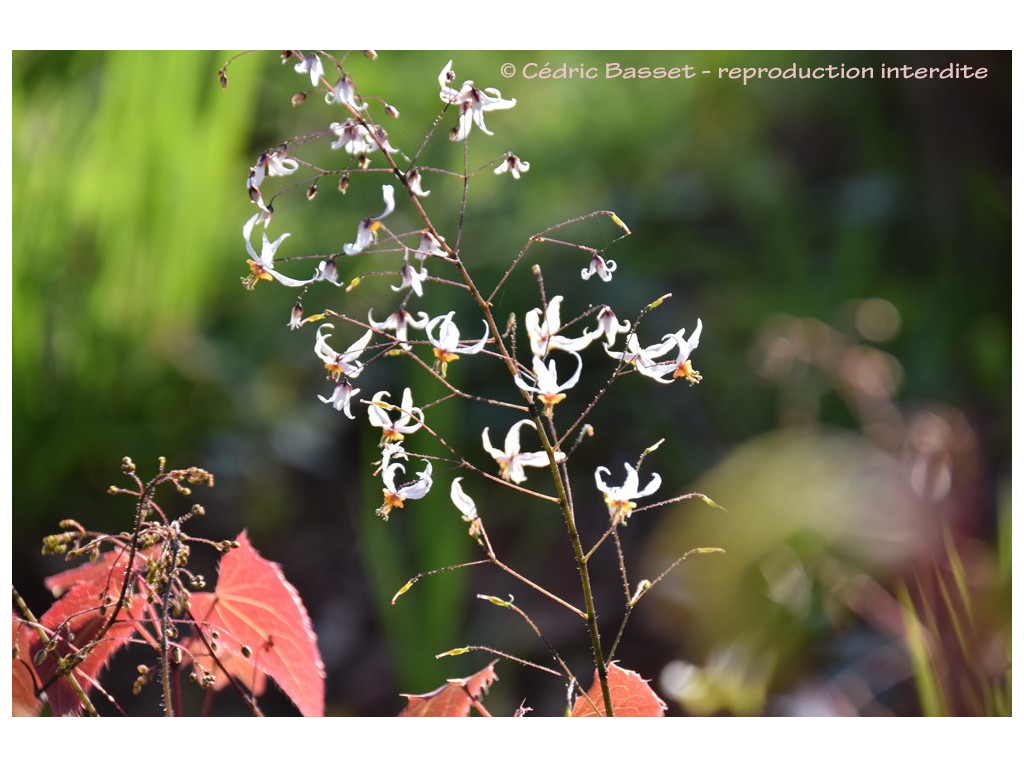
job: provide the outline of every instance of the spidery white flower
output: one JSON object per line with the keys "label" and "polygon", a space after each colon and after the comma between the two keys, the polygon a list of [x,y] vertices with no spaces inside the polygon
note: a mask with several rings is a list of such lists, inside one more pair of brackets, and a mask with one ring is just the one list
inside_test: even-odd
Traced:
{"label": "spidery white flower", "polygon": [[[423,426],[424,418],[422,410],[413,406],[411,390],[407,386],[404,390],[400,409],[390,405],[383,399],[391,395],[386,391],[380,391],[375,394],[368,408],[368,416],[370,423],[374,426],[382,429],[382,443],[403,441],[406,435],[414,433]],[[400,414],[393,420],[389,415],[389,410],[400,410]]]}
{"label": "spidery white flower", "polygon": [[390,315],[381,322],[374,321],[371,308],[368,312],[368,323],[374,329],[381,332],[394,331],[393,335],[399,342],[399,347],[404,350],[409,351],[412,346],[408,343],[408,326],[417,329],[423,329],[429,320],[429,315],[421,311],[417,313],[417,318],[404,309],[400,309]]}
{"label": "spidery white flower", "polygon": [[558,349],[573,352],[586,348],[595,337],[591,334],[584,333],[581,337],[573,339],[556,334],[561,327],[560,316],[560,308],[563,296],[554,296],[548,304],[546,310],[539,308],[531,309],[526,315],[526,329],[530,342],[532,355],[545,358],[550,351]]}
{"label": "spidery white flower", "polygon": [[322,395],[318,395],[319,399],[326,404],[332,404],[333,408],[338,411],[342,411],[350,420],[355,418],[351,411],[351,401],[353,397],[361,391],[361,390],[352,386],[351,382],[346,379],[337,384],[330,398],[326,398]]}
{"label": "spidery white flower", "polygon": [[308,73],[310,77],[311,83],[314,87],[319,83],[324,71],[321,60],[317,54],[311,54],[303,57],[302,60],[294,65],[295,72],[302,74]]}
{"label": "spidery white flower", "polygon": [[430,191],[422,189],[422,175],[419,170],[414,168],[406,174],[406,182],[410,191],[418,197],[425,197],[430,195]]}
{"label": "spidery white flower", "polygon": [[358,360],[373,334],[372,329],[368,329],[365,334],[356,341],[343,353],[336,352],[327,344],[327,340],[332,335],[323,333],[325,329],[333,329],[333,324],[325,323],[317,328],[315,350],[316,354],[323,360],[325,368],[330,371],[333,378],[337,379],[343,375],[353,379],[361,373],[364,366]]}
{"label": "spidery white flower", "polygon": [[533,359],[533,377],[536,385],[527,384],[522,375],[518,374],[514,377],[515,384],[524,391],[535,393],[539,401],[544,404],[545,413],[550,416],[555,405],[564,400],[566,396],[565,392],[575,386],[579,379],[582,371],[582,360],[578,353],[570,352],[576,359],[578,365],[575,374],[562,384],[558,384],[557,379],[556,363],[554,359],[549,360],[546,367],[544,360],[536,355]]}
{"label": "spidery white flower", "polygon": [[[460,343],[461,337],[461,332],[453,320],[454,310],[446,314],[433,318],[427,323],[425,328],[427,336],[433,347],[434,355],[441,364],[441,374],[443,378],[446,374],[447,365],[462,355],[471,355],[479,353],[489,340],[489,335],[486,321],[482,320],[485,330],[485,335],[476,342],[464,344]],[[437,334],[433,333],[437,328]]]}
{"label": "spidery white flower", "polygon": [[380,220],[391,214],[395,210],[394,188],[390,185],[382,185],[382,192],[385,208],[381,214],[375,217],[368,217],[361,221],[357,229],[357,237],[355,243],[344,244],[344,252],[348,255],[355,255],[360,253],[367,247],[376,240],[377,231],[383,226]]}
{"label": "spidery white flower", "polygon": [[674,337],[670,334],[666,335],[662,342],[644,348],[640,347],[634,332],[628,336],[625,350],[621,352],[614,352],[610,350],[608,344],[603,345],[607,354],[614,359],[620,359],[624,364],[634,365],[637,371],[646,376],[657,379],[660,374],[659,366],[664,364],[654,359],[667,353],[675,343]]}
{"label": "spidery white flower", "polygon": [[617,266],[616,262],[612,260],[606,260],[598,254],[594,254],[588,267],[581,270],[581,276],[585,281],[595,274],[603,281],[608,282],[612,279],[612,273],[616,270]]}
{"label": "spidery white flower", "polygon": [[673,334],[667,335],[663,338],[678,347],[678,353],[674,361],[655,362],[648,366],[638,367],[640,372],[660,383],[670,383],[678,378],[684,378],[692,384],[699,383],[702,379],[700,373],[692,367],[689,357],[697,347],[702,329],[702,321],[698,319],[697,325],[689,340],[685,339],[685,328]]}
{"label": "spidery white flower", "polygon": [[628,518],[637,505],[634,500],[648,496],[656,492],[661,484],[661,476],[657,473],[652,473],[652,478],[643,490],[639,490],[639,479],[637,471],[629,464],[625,462],[626,474],[626,482],[620,487],[609,487],[602,478],[602,474],[610,475],[610,470],[602,466],[597,467],[595,471],[595,483],[598,490],[602,492],[612,520],[615,525],[621,524],[625,525]]}
{"label": "spidery white flower", "polygon": [[428,275],[427,271],[423,266],[418,270],[409,264],[409,253],[407,249],[405,256],[401,272],[402,280],[401,284],[397,286],[391,286],[393,291],[400,291],[410,287],[418,297],[422,297],[423,293],[422,283],[427,279]]}
{"label": "spidery white flower", "polygon": [[260,155],[255,165],[251,167],[247,179],[246,184],[250,200],[258,205],[267,215],[263,222],[266,226],[269,221],[271,210],[264,202],[260,188],[265,178],[269,176],[285,176],[294,173],[298,168],[298,162],[292,158],[288,158],[284,151],[280,150],[270,150]]}
{"label": "spidery white flower", "polygon": [[243,228],[243,236],[246,242],[246,249],[250,258],[246,260],[252,273],[242,281],[250,290],[261,280],[271,281],[276,280],[287,287],[299,287],[309,283],[313,280],[297,280],[286,276],[275,270],[274,265],[274,256],[280,245],[291,234],[285,233],[272,243],[264,231],[261,253],[257,254],[251,243],[251,233],[261,215],[257,213],[247,221]]}
{"label": "spidery white flower", "polygon": [[343,122],[334,122],[330,123],[330,130],[339,138],[330,145],[332,150],[344,149],[348,154],[355,156],[368,154],[379,148],[366,127],[350,117]]}
{"label": "spidery white flower", "polygon": [[499,175],[508,172],[514,179],[518,180],[521,174],[529,171],[530,167],[530,163],[522,160],[510,152],[506,154],[505,160],[499,166],[495,168],[494,173]]}
{"label": "spidery white flower", "polygon": [[432,485],[432,466],[429,461],[424,460],[426,467],[424,471],[417,473],[418,481],[399,487],[395,487],[395,474],[400,470],[404,475],[405,469],[403,465],[396,463],[389,464],[382,472],[383,481],[385,486],[383,490],[384,498],[384,504],[377,510],[377,514],[387,521],[392,508],[402,508],[406,500],[423,498],[429,491]]}
{"label": "spidery white flower", "polygon": [[325,95],[325,101],[329,104],[342,104],[347,105],[358,111],[365,111],[368,105],[364,103],[359,102],[357,98],[355,84],[348,74],[344,74],[337,82],[332,90]]}
{"label": "spidery white flower", "polygon": [[[482,435],[483,448],[498,463],[501,478],[519,484],[525,481],[525,467],[546,467],[550,465],[547,453],[543,451],[531,452],[521,452],[519,432],[522,426],[527,425],[536,429],[536,425],[529,419],[523,419],[512,426],[507,434],[504,442],[503,451],[493,447],[489,437],[489,428],[484,429]],[[556,462],[565,461],[565,454],[557,450],[554,455]]]}
{"label": "spidery white flower", "polygon": [[415,252],[416,256],[422,261],[428,256],[447,256],[446,252],[441,246],[440,242],[433,236],[429,230],[422,230],[420,243]]}
{"label": "spidery white flower", "polygon": [[618,321],[617,317],[613,310],[609,307],[605,305],[598,314],[598,327],[595,332],[595,338],[604,335],[608,346],[614,343],[616,335],[628,332],[631,324],[627,321]]}
{"label": "spidery white flower", "polygon": [[452,480],[450,494],[451,500],[461,514],[462,520],[470,524],[469,529],[469,534],[480,543],[482,532],[482,526],[478,516],[475,503],[471,497],[463,491],[461,485],[462,477],[458,477]]}
{"label": "spidery white flower", "polygon": [[499,90],[493,88],[479,89],[470,81],[465,81],[459,90],[453,89],[454,76],[451,59],[438,76],[438,81],[441,88],[440,99],[447,104],[458,105],[460,112],[459,125],[449,133],[452,141],[463,141],[468,136],[474,122],[485,134],[494,135],[484,124],[484,112],[507,109],[515,106],[516,99],[503,99]]}

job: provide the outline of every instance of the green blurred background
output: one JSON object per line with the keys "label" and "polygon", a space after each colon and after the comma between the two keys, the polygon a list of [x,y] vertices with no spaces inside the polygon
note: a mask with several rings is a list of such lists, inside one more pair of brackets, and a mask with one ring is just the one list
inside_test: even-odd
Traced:
{"label": "green blurred background", "polygon": [[[467,147],[470,169],[512,150],[532,166],[519,181],[485,172],[473,178],[461,253],[482,285],[491,286],[531,233],[592,210],[613,209],[634,232],[627,240],[607,219],[595,218],[564,232],[619,262],[612,283],[581,282],[582,255],[546,244],[532,247],[527,264],[541,263],[548,295],[566,295],[563,318],[605,301],[626,319],[662,293],[674,296],[645,321],[642,342],[703,320],[697,388],[625,378],[590,419],[597,433],[573,458],[584,538],[600,535],[605,512],[591,479],[594,465],[618,468],[662,436],[667,442],[644,465],[667,479],[660,496],[702,490],[730,511],[693,504],[660,509],[631,520],[624,536],[634,585],[694,546],[722,546],[728,553],[689,560],[639,604],[616,657],[654,682],[673,714],[964,714],[1008,711],[1010,560],[1010,54],[994,52],[463,52],[383,52],[375,62],[355,55],[346,64],[364,96],[379,95],[402,111],[385,125],[392,143],[411,157],[440,110],[436,75],[451,57],[458,77],[518,99],[514,110],[487,113],[491,137],[474,128]],[[315,399],[331,389],[313,352],[313,330],[285,328],[296,291],[271,283],[247,293],[241,226],[253,212],[243,181],[261,151],[345,117],[317,93],[295,108],[289,100],[310,82],[271,52],[235,60],[222,91],[216,73],[231,54],[194,52],[15,52],[13,56],[13,581],[38,612],[50,602],[41,580],[65,564],[39,555],[40,538],[70,516],[95,529],[122,530],[132,510],[105,494],[126,454],[145,472],[163,455],[175,466],[200,465],[215,473],[218,485],[201,499],[210,512],[191,532],[217,540],[246,529],[263,556],[281,563],[310,610],[326,665],[329,714],[388,715],[402,707],[398,692],[423,692],[485,665],[485,653],[435,661],[434,653],[473,642],[545,662],[545,650],[515,616],[475,599],[476,593],[515,594],[582,679],[591,679],[586,638],[573,618],[489,570],[465,570],[424,580],[392,607],[389,598],[413,574],[477,556],[446,496],[449,477],[386,524],[374,517],[381,486],[370,474],[378,437],[362,417],[352,423]],[[628,66],[738,67],[963,63],[989,69],[984,80],[723,80],[525,79],[524,63],[602,66],[610,60]],[[380,206],[379,177],[354,175],[347,196],[328,177],[308,202],[309,173],[265,183],[278,192],[270,237],[291,232],[279,256],[337,251]],[[561,523],[548,510],[496,495],[488,527],[506,560],[573,600],[579,589]],[[510,713],[524,696],[538,714],[560,713],[565,694],[551,678],[502,661],[490,699],[494,713]],[[345,294],[319,283],[304,298],[307,314],[327,308],[380,319],[396,304],[387,277]],[[500,440],[507,426],[482,407],[460,406],[432,411],[430,423],[478,460],[483,425]],[[454,233],[461,187],[456,179],[426,174],[426,205],[442,232]],[[364,373],[362,396],[431,384],[421,370],[390,364]],[[622,588],[611,557],[595,562],[606,639],[615,635]],[[498,319],[539,305],[535,283],[525,267],[495,300]],[[511,385],[466,357],[449,374],[460,387],[508,397]],[[432,316],[455,308],[465,336],[477,338],[479,323],[462,297],[429,284],[424,305]],[[447,142],[450,114],[418,162],[459,171],[464,147]],[[332,169],[347,162],[324,138],[292,153]],[[125,684],[110,683],[123,707],[152,715],[153,698],[132,701]],[[418,223],[401,199],[390,229],[413,230]],[[361,257],[338,263],[344,280],[377,265]],[[356,337],[337,327],[337,349]],[[291,712],[271,695],[268,711]]]}

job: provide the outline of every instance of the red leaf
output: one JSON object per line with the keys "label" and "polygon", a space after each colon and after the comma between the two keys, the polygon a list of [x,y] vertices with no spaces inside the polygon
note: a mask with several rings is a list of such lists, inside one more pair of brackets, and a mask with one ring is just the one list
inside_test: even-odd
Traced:
{"label": "red leaf", "polygon": [[[616,717],[663,717],[667,706],[654,692],[648,684],[635,672],[620,667],[613,661],[608,668],[608,680],[613,712]],[[571,715],[575,717],[596,717],[605,716],[604,700],[598,675],[595,670],[594,681],[588,693],[590,701],[582,695],[576,699]]]}
{"label": "red leaf", "polygon": [[[72,586],[84,582],[94,582],[97,593],[106,588],[110,593],[108,577],[116,575],[112,572],[112,566],[116,566],[119,572],[118,591],[112,594],[116,598],[123,580],[123,576],[127,560],[127,550],[119,549],[106,552],[95,560],[45,578],[45,584],[54,596],[58,597]],[[160,547],[156,546],[136,553],[136,568],[143,564],[147,557],[157,557]]]}
{"label": "red leaf", "polygon": [[489,716],[478,701],[497,678],[493,668],[497,661],[492,661],[489,665],[470,677],[450,680],[443,686],[432,692],[420,695],[402,694],[409,700],[405,708],[399,713],[399,717],[466,717],[474,705],[484,716]]}
{"label": "red leaf", "polygon": [[[272,678],[304,716],[324,716],[324,669],[310,620],[297,591],[285,578],[279,566],[262,558],[251,545],[244,530],[237,539],[239,547],[226,553],[220,561],[218,582],[215,593],[192,593],[190,600],[190,612],[209,642],[213,642],[212,631],[218,631],[218,652],[225,651]],[[250,685],[253,675],[249,674],[241,679]],[[242,651],[244,645],[250,651],[249,657]]]}
{"label": "red leaf", "polygon": [[[94,639],[107,621],[107,616],[115,607],[110,605],[102,616],[100,610],[102,598],[96,583],[88,581],[75,585],[60,598],[39,619],[39,623],[51,631],[60,630],[60,638],[56,645],[56,656],[63,657],[84,647]],[[87,695],[100,672],[115,653],[127,644],[137,628],[137,621],[142,618],[145,602],[144,595],[136,595],[129,610],[122,610],[118,618],[87,657],[71,673]],[[67,678],[62,676],[47,688],[46,693],[54,716],[78,715],[84,705]],[[56,673],[57,663],[53,653],[48,653],[36,669],[37,677],[45,686]],[[44,644],[35,632],[26,632],[27,641],[22,645],[21,654],[30,664]],[[103,583],[108,593],[116,602],[125,573],[115,568],[110,574],[110,580]],[[71,644],[66,640],[68,630],[73,638]]]}
{"label": "red leaf", "polygon": [[29,638],[27,633],[33,631],[20,621],[18,615],[12,611],[12,643],[19,650],[13,659],[12,702],[12,716],[33,716],[38,715],[44,703],[35,695],[36,685],[32,661],[27,649]]}

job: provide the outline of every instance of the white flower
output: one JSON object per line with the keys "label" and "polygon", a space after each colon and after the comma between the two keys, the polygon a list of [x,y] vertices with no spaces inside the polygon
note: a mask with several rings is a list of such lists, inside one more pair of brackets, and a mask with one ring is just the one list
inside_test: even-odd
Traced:
{"label": "white flower", "polygon": [[530,164],[524,160],[521,160],[510,152],[504,156],[506,161],[493,170],[496,173],[511,173],[513,179],[518,179],[520,173],[526,173],[530,168]]}
{"label": "white flower", "polygon": [[[536,429],[535,424],[529,419],[523,419],[512,426],[506,436],[504,443],[504,451],[500,451],[492,446],[489,437],[489,428],[484,429],[482,435],[483,447],[499,465],[501,478],[519,484],[526,480],[524,467],[546,467],[550,465],[548,455],[543,451],[522,453],[520,449],[519,431],[524,424]],[[555,451],[555,461],[560,462],[565,460],[565,454],[559,451]]]}
{"label": "white flower", "polygon": [[383,470],[382,474],[384,485],[384,504],[377,510],[377,514],[387,520],[391,509],[403,507],[406,500],[423,498],[429,491],[432,485],[432,467],[429,461],[424,460],[426,467],[424,471],[417,473],[419,479],[413,483],[395,488],[395,475],[398,470],[405,472],[404,466],[396,463],[390,464]]}
{"label": "white flower", "polygon": [[336,352],[327,344],[326,339],[330,338],[331,334],[324,334],[323,330],[328,328],[333,329],[333,324],[324,323],[317,329],[315,349],[316,354],[324,361],[325,368],[329,371],[335,379],[342,375],[352,378],[358,377],[364,366],[358,360],[372,336],[373,330],[369,329],[343,353]]}
{"label": "white flower", "polygon": [[536,386],[529,385],[518,373],[514,378],[515,384],[524,391],[536,393],[538,399],[544,404],[546,414],[551,415],[553,406],[565,399],[565,392],[575,386],[579,379],[582,371],[582,360],[577,352],[569,352],[576,358],[578,365],[576,372],[569,380],[560,385],[557,381],[556,363],[553,359],[549,361],[546,368],[543,358],[534,355],[533,362],[533,370]]}
{"label": "white flower", "polygon": [[326,398],[319,394],[318,397],[321,401],[327,404],[332,404],[335,410],[342,411],[350,420],[355,418],[350,409],[352,397],[361,391],[357,388],[353,388],[352,384],[347,379],[337,384],[330,398]]}
{"label": "white flower", "polygon": [[269,150],[259,156],[256,164],[250,168],[246,184],[250,199],[269,215],[262,221],[266,225],[269,221],[270,209],[264,204],[260,187],[267,176],[285,176],[295,172],[298,168],[298,162],[292,158],[288,158],[283,150]]}
{"label": "white flower", "polygon": [[598,490],[602,492],[614,524],[625,524],[633,509],[637,506],[633,500],[648,496],[657,491],[661,483],[661,476],[657,473],[652,473],[652,478],[642,491],[639,490],[639,479],[637,471],[626,462],[625,466],[627,474],[626,481],[621,487],[608,487],[600,475],[611,473],[606,467],[600,466],[595,470],[595,482]]}
{"label": "white flower", "polygon": [[461,486],[462,477],[456,477],[451,484],[450,496],[453,503],[459,511],[464,522],[470,523],[469,534],[480,542],[482,531],[481,523],[478,516],[475,503],[463,490]]}
{"label": "white flower", "polygon": [[313,281],[324,281],[329,282],[339,287],[344,287],[344,281],[340,280],[335,259],[321,260],[314,274]]}
{"label": "white flower", "polygon": [[620,360],[624,363],[634,365],[641,374],[666,383],[659,378],[661,368],[665,363],[659,363],[654,359],[667,353],[676,342],[674,337],[670,334],[666,335],[660,343],[643,348],[639,346],[635,333],[627,337],[626,348],[623,352],[612,352],[609,348],[609,344],[603,345],[606,352],[610,357]]}
{"label": "white flower", "polygon": [[259,280],[273,281],[275,279],[282,284],[289,287],[300,287],[313,281],[311,280],[298,280],[285,276],[274,269],[274,256],[280,244],[291,234],[287,233],[281,235],[277,240],[271,242],[264,231],[261,253],[257,255],[250,241],[252,231],[261,215],[258,213],[249,219],[243,227],[243,235],[246,242],[246,250],[250,257],[247,261],[252,274],[243,280],[247,288],[253,288]]}
{"label": "white flower", "polygon": [[297,330],[303,323],[303,308],[301,300],[297,300],[290,313],[289,323],[287,324],[290,330]]}
{"label": "white flower", "polygon": [[595,253],[593,258],[590,261],[590,266],[582,270],[581,275],[584,280],[588,280],[595,274],[607,283],[612,279],[612,272],[614,272],[617,265],[610,258],[606,261],[602,257]]}
{"label": "white flower", "polygon": [[545,310],[535,308],[526,313],[526,327],[533,355],[545,358],[551,350],[558,349],[569,351],[578,351],[584,349],[593,340],[594,335],[585,333],[581,337],[573,339],[556,334],[561,327],[560,318],[560,307],[563,296],[554,296]]}
{"label": "white flower", "polygon": [[613,310],[609,306],[604,306],[597,315],[598,327],[594,332],[596,338],[602,335],[606,336],[606,344],[609,346],[614,343],[617,334],[629,332],[630,324],[627,320],[619,322]]}
{"label": "white flower", "polygon": [[311,83],[314,87],[318,84],[324,72],[322,62],[317,54],[311,54],[306,56],[294,66],[294,71],[301,74],[308,73],[310,77]]}
{"label": "white flower", "polygon": [[398,286],[391,286],[393,291],[400,291],[409,287],[417,296],[422,297],[423,293],[422,282],[427,279],[428,275],[427,271],[423,266],[418,270],[411,266],[408,259],[408,251],[406,251],[405,258],[401,272],[402,278],[402,283]]}
{"label": "white flower", "polygon": [[[390,397],[390,393],[386,391],[380,391],[375,394],[368,408],[368,417],[371,424],[383,430],[381,443],[403,441],[406,435],[418,431],[423,425],[424,417],[421,409],[413,406],[410,388],[405,388],[403,394],[401,405],[399,409],[386,403],[383,397]],[[400,416],[393,420],[388,414],[388,410],[401,410]]]}
{"label": "white flower", "polygon": [[382,227],[380,220],[391,214],[395,210],[394,188],[390,185],[382,185],[382,192],[385,205],[385,209],[379,216],[365,218],[357,227],[357,237],[355,243],[345,244],[343,249],[347,255],[355,255],[361,252],[375,240],[377,231]]}
{"label": "white flower", "polygon": [[442,256],[446,256],[446,253],[441,246],[439,241],[431,234],[429,230],[423,230],[421,234],[421,240],[419,246],[414,252],[421,261],[431,255]]}
{"label": "white flower", "polygon": [[368,312],[368,321],[370,326],[377,331],[394,331],[394,336],[399,342],[399,347],[407,351],[411,349],[411,345],[407,343],[408,337],[407,327],[411,326],[416,329],[423,329],[429,320],[429,315],[422,311],[417,313],[418,319],[414,319],[411,313],[403,309],[398,310],[390,315],[383,321],[378,323],[372,319],[372,307]]}
{"label": "white flower", "polygon": [[382,454],[379,471],[386,470],[392,461],[409,458],[402,442],[386,442],[381,446]]}
{"label": "white flower", "polygon": [[422,189],[422,175],[419,170],[414,168],[406,174],[406,180],[409,190],[419,197],[429,196],[430,192],[431,191]]}
{"label": "white flower", "polygon": [[[431,319],[425,326],[427,336],[434,348],[434,355],[442,364],[442,377],[446,372],[447,364],[459,358],[460,354],[471,355],[479,353],[488,341],[489,337],[486,321],[482,320],[485,330],[485,336],[469,345],[460,343],[461,334],[456,324],[452,319],[455,313],[454,309],[446,314]],[[436,327],[439,331],[435,337],[434,333]]]}
{"label": "white flower", "polygon": [[362,111],[367,109],[367,104],[358,102],[356,95],[355,82],[345,73],[337,82],[332,90],[325,95],[325,101],[329,104],[345,104],[356,110]]}
{"label": "white flower", "polygon": [[343,149],[352,156],[364,155],[377,149],[377,145],[373,140],[370,133],[365,126],[350,118],[341,123],[335,122],[330,123],[330,130],[339,138],[330,145],[333,150]]}
{"label": "white flower", "polygon": [[[670,384],[677,379],[685,379],[693,385],[700,381],[700,372],[694,370],[690,362],[690,355],[700,341],[700,332],[703,326],[697,317],[697,325],[689,339],[684,338],[687,330],[683,328],[673,334],[666,334],[660,343],[639,351],[638,356],[633,360],[638,372],[660,384]],[[659,361],[651,359],[669,351],[674,345],[679,349],[676,359]],[[629,337],[636,345],[635,337]]]}
{"label": "white flower", "polygon": [[498,89],[490,88],[481,90],[475,87],[472,81],[465,81],[458,91],[451,87],[454,77],[451,67],[451,59],[445,66],[438,78],[441,89],[440,99],[447,104],[459,105],[460,115],[458,128],[451,131],[450,138],[454,141],[463,141],[469,134],[474,121],[485,134],[494,135],[486,128],[483,112],[510,108],[516,105],[516,99],[503,99]]}

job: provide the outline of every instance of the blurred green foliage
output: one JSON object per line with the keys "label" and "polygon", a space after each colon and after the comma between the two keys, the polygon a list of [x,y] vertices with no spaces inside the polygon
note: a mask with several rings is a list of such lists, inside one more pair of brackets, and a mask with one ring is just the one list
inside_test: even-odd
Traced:
{"label": "blurred green foliage", "polygon": [[[309,81],[275,64],[275,53],[238,58],[222,93],[216,73],[230,55],[195,52],[15,52],[13,62],[13,543],[15,584],[42,607],[41,575],[63,565],[37,557],[39,539],[66,516],[94,528],[125,526],[128,512],[102,495],[126,453],[142,466],[162,455],[211,469],[219,482],[207,500],[211,538],[233,536],[246,526],[260,552],[281,564],[306,601],[322,640],[333,712],[386,714],[398,708],[395,691],[420,692],[472,669],[435,663],[433,653],[482,637],[528,657],[540,654],[534,639],[473,608],[465,570],[425,580],[392,608],[389,597],[412,574],[472,557],[471,543],[439,488],[415,510],[386,526],[373,517],[380,485],[368,475],[377,440],[362,419],[352,424],[315,399],[329,390],[312,351],[312,335],[285,328],[295,293],[270,284],[246,293],[242,224],[252,211],[243,182],[260,151],[338,119],[317,93],[295,109],[288,100]],[[563,294],[576,310],[605,301],[629,319],[653,298],[671,291],[674,297],[645,321],[644,339],[704,320],[705,329],[694,363],[706,377],[700,387],[651,390],[650,382],[625,380],[596,416],[597,438],[579,451],[579,499],[600,505],[584,467],[620,465],[664,435],[658,466],[682,490],[739,444],[775,428],[787,404],[749,361],[756,338],[772,316],[814,317],[852,333],[851,307],[865,298],[880,297],[898,310],[899,334],[878,344],[900,364],[900,401],[938,400],[963,410],[981,441],[974,531],[992,537],[996,489],[1010,469],[1010,57],[1008,53],[494,52],[454,53],[456,74],[518,100],[515,109],[486,116],[493,138],[475,129],[466,148],[473,169],[512,149],[532,167],[518,182],[486,172],[471,179],[462,254],[483,285],[492,284],[533,232],[593,210],[615,210],[634,234],[607,247],[620,266],[612,283],[580,283],[581,256],[539,244],[529,254],[543,266],[548,296]],[[525,79],[526,62],[602,66],[611,60],[627,66],[743,66],[965,62],[990,68],[988,80],[849,80],[736,82],[704,76],[691,80]],[[440,109],[436,77],[450,54],[398,51],[347,64],[363,95],[379,95],[402,110],[386,127],[392,143],[412,157]],[[291,231],[287,253],[328,253],[353,239],[357,221],[380,208],[378,177],[356,177],[344,198],[328,183],[307,203],[298,173],[295,189],[275,200],[275,232]],[[574,592],[560,527],[524,508],[499,527],[505,551]],[[800,386],[817,420],[857,428],[857,417],[813,370]],[[331,306],[357,317],[391,291],[379,280],[341,298],[317,285],[306,301],[307,313]],[[442,231],[455,232],[461,188],[457,179],[430,175],[428,205]],[[525,268],[495,300],[498,318],[537,306],[535,284]],[[451,116],[418,160],[421,165],[461,169],[463,147],[445,140]],[[591,219],[571,229],[572,238],[603,248],[622,234],[605,219]],[[443,416],[477,450],[486,412],[469,407]],[[393,372],[363,387],[399,395],[405,382]],[[334,168],[341,161],[321,144],[300,151]],[[400,208],[393,229],[416,228],[417,221]],[[515,64],[520,74],[502,79],[504,62]],[[508,385],[471,378],[482,389]]]}

